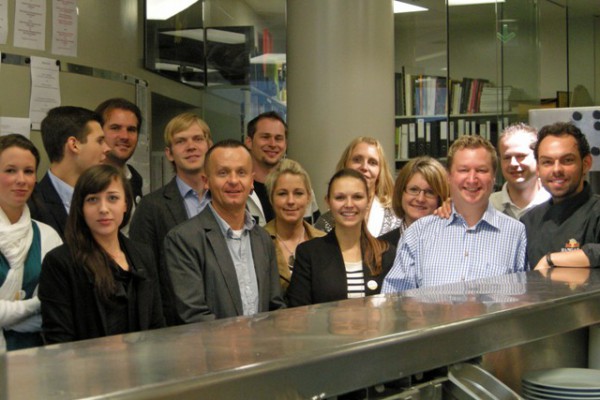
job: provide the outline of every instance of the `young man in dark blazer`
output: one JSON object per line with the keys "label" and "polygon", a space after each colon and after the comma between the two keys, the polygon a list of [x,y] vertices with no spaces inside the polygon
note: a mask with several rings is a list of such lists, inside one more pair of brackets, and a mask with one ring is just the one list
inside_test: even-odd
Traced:
{"label": "young man in dark blazer", "polygon": [[188,323],[244,315],[249,315],[285,307],[281,294],[274,246],[269,234],[258,225],[246,209],[246,202],[253,184],[252,160],[248,149],[240,142],[233,140],[225,140],[214,145],[206,155],[204,169],[207,185],[211,195],[210,203],[195,217],[173,228],[164,240],[167,266],[174,290],[177,313],[184,323]]}
{"label": "young man in dark blazer", "polygon": [[105,136],[101,126],[101,117],[94,112],[80,107],[62,106],[51,109],[41,124],[41,134],[44,147],[50,161],[49,170],[37,185],[28,203],[32,218],[52,226],[64,241],[64,231],[74,186],[78,178],[87,168],[105,161],[109,148],[105,142]]}
{"label": "young man in dark blazer", "polygon": [[202,178],[204,159],[206,153],[211,145],[211,133],[207,124],[195,114],[189,113],[184,113],[176,116],[166,126],[164,136],[166,157],[172,162],[176,175],[171,181],[161,188],[143,197],[139,204],[131,222],[129,233],[131,239],[148,244],[152,247],[157,263],[163,309],[167,325],[174,325],[181,323],[177,317],[174,306],[172,285],[166,267],[164,248],[164,238],[172,228],[198,214],[203,205],[204,182]]}

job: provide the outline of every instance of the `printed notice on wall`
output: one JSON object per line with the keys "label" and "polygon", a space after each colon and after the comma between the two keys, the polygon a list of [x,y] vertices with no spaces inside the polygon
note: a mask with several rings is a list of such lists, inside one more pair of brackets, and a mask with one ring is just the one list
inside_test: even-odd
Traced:
{"label": "printed notice on wall", "polygon": [[46,115],[49,109],[60,106],[59,66],[54,58],[53,59],[31,56],[31,91],[29,116],[31,120],[32,129],[36,130],[40,130],[41,121]]}
{"label": "printed notice on wall", "polygon": [[45,50],[45,32],[46,10],[46,0],[16,0],[15,7],[14,45],[14,46],[39,50]]}
{"label": "printed notice on wall", "polygon": [[0,136],[10,134],[20,134],[30,139],[30,127],[31,123],[29,118],[2,117],[0,117]]}
{"label": "printed notice on wall", "polygon": [[53,0],[53,8],[52,13],[53,19],[52,53],[54,54],[77,57],[77,38],[78,33],[77,29],[78,25],[77,10],[77,5],[75,0]]}
{"label": "printed notice on wall", "polygon": [[8,26],[8,3],[7,5],[8,0],[0,0],[0,44],[7,44]]}

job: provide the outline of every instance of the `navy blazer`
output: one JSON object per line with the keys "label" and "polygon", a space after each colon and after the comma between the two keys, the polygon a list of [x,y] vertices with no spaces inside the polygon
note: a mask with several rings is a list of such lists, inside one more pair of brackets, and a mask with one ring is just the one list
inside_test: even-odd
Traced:
{"label": "navy blazer", "polygon": [[[46,344],[59,343],[107,336],[106,311],[102,299],[98,296],[94,287],[93,277],[85,267],[75,263],[68,245],[65,244],[54,249],[46,255],[43,261],[39,285],[39,298],[41,302],[42,330]],[[152,253],[147,246],[132,241],[121,235],[120,239],[123,250],[131,262],[130,269],[132,273],[137,307],[138,325],[141,331],[165,326]]]}
{"label": "navy blazer", "polygon": [[[225,239],[211,208],[207,206],[201,213],[169,231],[165,241],[165,250],[167,267],[173,285],[177,313],[183,322],[188,323],[243,315],[242,300],[235,268]],[[286,307],[282,298],[274,246],[270,236],[261,226],[255,225],[250,231],[251,250],[259,291],[259,313]]]}
{"label": "navy blazer", "polygon": [[[291,307],[328,302],[347,299],[347,282],[345,265],[342,254],[333,228],[326,236],[312,239],[300,244],[296,250],[296,258],[289,288],[286,293],[287,303]],[[396,246],[391,245],[382,255],[382,272],[375,277],[363,262],[363,269],[365,284],[365,295],[368,296],[380,293],[384,278],[394,264]],[[374,281],[376,286],[367,283]]]}
{"label": "navy blazer", "polygon": [[64,232],[68,215],[63,203],[58,194],[47,172],[42,179],[37,183],[31,196],[28,202],[31,218],[51,226],[60,236],[64,242]]}
{"label": "navy blazer", "polygon": [[189,219],[175,177],[169,183],[155,191],[143,197],[136,209],[130,224],[129,237],[133,240],[144,243],[150,246],[157,261],[159,283],[164,315],[168,326],[175,325],[182,322],[177,318],[174,304],[172,284],[167,271],[164,248],[164,240],[168,232],[177,225]]}

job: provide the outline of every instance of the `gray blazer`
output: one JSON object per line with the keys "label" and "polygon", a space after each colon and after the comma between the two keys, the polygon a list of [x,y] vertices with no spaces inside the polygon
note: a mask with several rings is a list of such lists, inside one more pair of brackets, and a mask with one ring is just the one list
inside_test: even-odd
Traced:
{"label": "gray blazer", "polygon": [[[171,230],[165,240],[165,249],[167,268],[174,288],[176,310],[180,319],[185,323],[189,323],[243,315],[242,302],[235,269],[228,248],[217,221],[208,206],[201,213]],[[259,293],[259,313],[286,307],[281,295],[276,257],[272,239],[264,229],[256,225],[250,232],[251,246]]]}
{"label": "gray blazer", "polygon": [[137,207],[130,224],[129,237],[133,240],[148,244],[152,248],[157,265],[163,311],[167,325],[175,325],[179,323],[175,312],[172,287],[167,270],[164,251],[164,240],[168,232],[177,225],[188,220],[187,212],[176,182],[176,177],[161,188],[143,197]]}

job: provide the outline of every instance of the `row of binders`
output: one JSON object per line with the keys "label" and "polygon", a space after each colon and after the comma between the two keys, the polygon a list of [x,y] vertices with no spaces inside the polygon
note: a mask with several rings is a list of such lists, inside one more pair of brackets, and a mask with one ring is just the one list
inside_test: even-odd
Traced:
{"label": "row of binders", "polygon": [[395,160],[406,160],[414,157],[426,155],[436,158],[446,157],[449,148],[455,139],[463,135],[481,135],[496,145],[498,133],[510,123],[508,116],[496,119],[469,119],[459,118],[455,120],[440,119],[436,120],[417,119],[409,122],[401,123],[396,127],[395,138]]}
{"label": "row of binders", "polygon": [[414,75],[403,73],[396,73],[395,82],[395,93],[396,115],[409,116],[462,115],[460,114],[496,113],[510,111],[510,105],[508,101],[512,91],[512,87],[495,87],[486,79],[463,78],[462,80],[450,80],[450,85],[446,77],[423,75]]}

